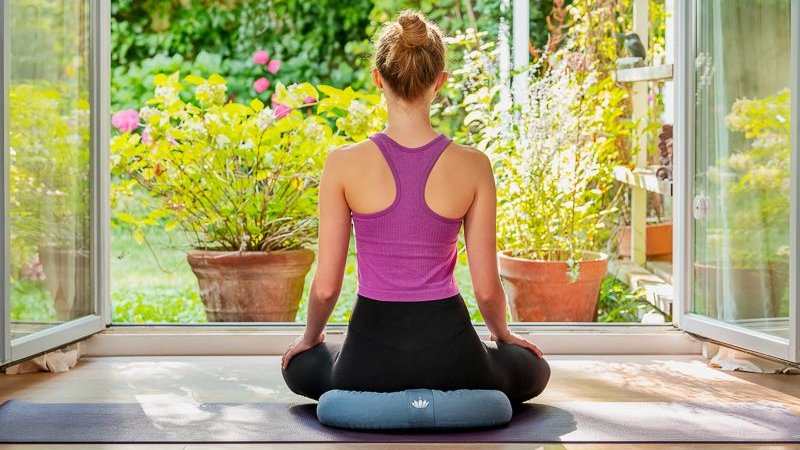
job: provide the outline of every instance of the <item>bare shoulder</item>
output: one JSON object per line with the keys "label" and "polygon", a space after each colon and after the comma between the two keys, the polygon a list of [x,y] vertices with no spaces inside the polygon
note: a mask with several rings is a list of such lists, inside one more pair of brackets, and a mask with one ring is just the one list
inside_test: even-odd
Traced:
{"label": "bare shoulder", "polygon": [[461,170],[475,176],[485,175],[487,171],[491,172],[491,165],[489,157],[483,152],[473,147],[459,144],[453,142],[448,150],[452,150],[453,159],[457,159]]}
{"label": "bare shoulder", "polygon": [[358,142],[345,144],[335,148],[329,152],[328,159],[334,159],[338,161],[351,161],[356,159],[363,158],[365,154],[376,147],[374,143],[368,139]]}
{"label": "bare shoulder", "polygon": [[370,167],[375,167],[376,157],[380,159],[380,153],[375,144],[369,138],[359,142],[345,144],[334,148],[328,152],[324,164],[323,171],[329,178],[336,179],[343,183],[356,178]]}
{"label": "bare shoulder", "polygon": [[337,147],[329,151],[326,157],[325,165],[328,170],[344,170],[348,167],[352,167],[356,162],[363,159],[365,154],[371,143],[368,139],[360,142],[345,144]]}

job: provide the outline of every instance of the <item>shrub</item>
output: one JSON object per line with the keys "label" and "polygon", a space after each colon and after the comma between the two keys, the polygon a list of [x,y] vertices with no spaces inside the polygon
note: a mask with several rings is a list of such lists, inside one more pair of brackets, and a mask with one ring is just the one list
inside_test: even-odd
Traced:
{"label": "shrub", "polygon": [[[268,251],[306,247],[316,239],[316,211],[318,179],[322,164],[329,150],[346,142],[362,139],[386,117],[378,97],[322,86],[318,89],[307,83],[285,87],[279,82],[271,108],[255,98],[248,105],[226,101],[226,81],[217,74],[206,79],[191,74],[184,79],[195,87],[191,103],[183,101],[179,95],[183,88],[177,71],[169,76],[162,74],[155,77],[155,96],[139,111],[119,111],[119,128],[124,131],[112,139],[112,171],[119,181],[114,185],[116,194],[130,195],[135,186],[145,188],[157,202],[145,204],[147,215],[138,217],[126,212],[117,212],[116,218],[137,227],[135,236],[139,242],[145,240],[141,227],[163,224],[168,231],[178,226],[185,231],[193,247],[220,250]],[[139,117],[145,124],[139,134]],[[336,126],[331,125],[330,118],[334,118]]]}
{"label": "shrub", "polygon": [[603,250],[611,235],[610,229],[619,211],[620,190],[613,180],[613,168],[617,163],[617,139],[630,133],[630,126],[621,121],[627,94],[608,77],[586,69],[582,55],[565,52],[544,55],[524,72],[530,82],[523,102],[511,105],[510,71],[501,59],[507,50],[502,41],[497,50],[490,44],[482,42],[478,34],[461,36],[461,44],[474,48],[466,54],[465,67],[457,74],[465,92],[463,106],[467,112],[463,127],[468,141],[490,154],[497,183],[498,211],[498,242],[501,249],[510,251],[513,256],[535,259],[567,261],[573,280],[577,275],[583,250]]}
{"label": "shrub", "polygon": [[[710,248],[727,247],[733,265],[738,268],[763,268],[772,263],[789,263],[790,222],[790,151],[791,113],[789,89],[783,89],[775,94],[761,99],[738,99],[732,105],[730,114],[725,118],[725,124],[731,131],[743,133],[747,143],[736,149],[726,158],[721,158],[717,165],[709,167],[707,174],[713,190],[712,195],[725,196],[732,206],[711,213],[709,226],[713,228],[709,240]],[[727,228],[727,233],[718,233],[713,231]],[[724,254],[718,248],[713,254]]]}

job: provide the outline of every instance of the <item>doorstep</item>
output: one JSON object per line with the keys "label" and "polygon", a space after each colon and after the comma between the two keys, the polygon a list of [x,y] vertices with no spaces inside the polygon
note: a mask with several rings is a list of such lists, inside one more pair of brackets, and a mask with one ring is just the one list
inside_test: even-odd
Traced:
{"label": "doorstep", "polygon": [[[82,343],[81,354],[89,356],[157,356],[180,355],[281,355],[290,342],[303,334],[304,325],[292,323],[270,324],[217,324],[184,326],[166,325],[113,325],[106,330],[94,335]],[[560,323],[514,323],[510,324],[511,330],[530,339],[546,354],[702,354],[701,341],[691,334],[679,330],[670,324],[647,325],[643,324],[611,323],[607,324],[589,323],[564,324]],[[342,342],[346,334],[347,324],[328,324],[325,332],[327,342]],[[489,332],[484,324],[476,324],[475,328],[481,339],[489,340]]]}

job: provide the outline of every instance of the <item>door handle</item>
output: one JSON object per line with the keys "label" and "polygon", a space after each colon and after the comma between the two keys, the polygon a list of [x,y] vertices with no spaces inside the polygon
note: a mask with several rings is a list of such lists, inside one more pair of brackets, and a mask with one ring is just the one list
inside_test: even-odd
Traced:
{"label": "door handle", "polygon": [[693,215],[695,220],[705,220],[708,215],[709,204],[708,197],[703,194],[695,195],[693,203]]}

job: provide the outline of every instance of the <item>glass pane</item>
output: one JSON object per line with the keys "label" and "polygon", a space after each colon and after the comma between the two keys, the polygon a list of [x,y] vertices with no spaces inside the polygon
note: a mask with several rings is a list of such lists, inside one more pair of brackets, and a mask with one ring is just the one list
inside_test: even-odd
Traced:
{"label": "glass pane", "polygon": [[10,53],[9,58],[10,86],[10,108],[11,298],[12,337],[19,337],[93,312],[90,284],[90,203],[89,189],[90,157],[89,59],[90,9],[88,0],[11,0],[9,12]]}
{"label": "glass pane", "polygon": [[782,337],[788,337],[789,292],[790,120],[790,0],[705,0],[699,2],[695,75],[696,99],[694,217],[695,282],[693,312]]}

